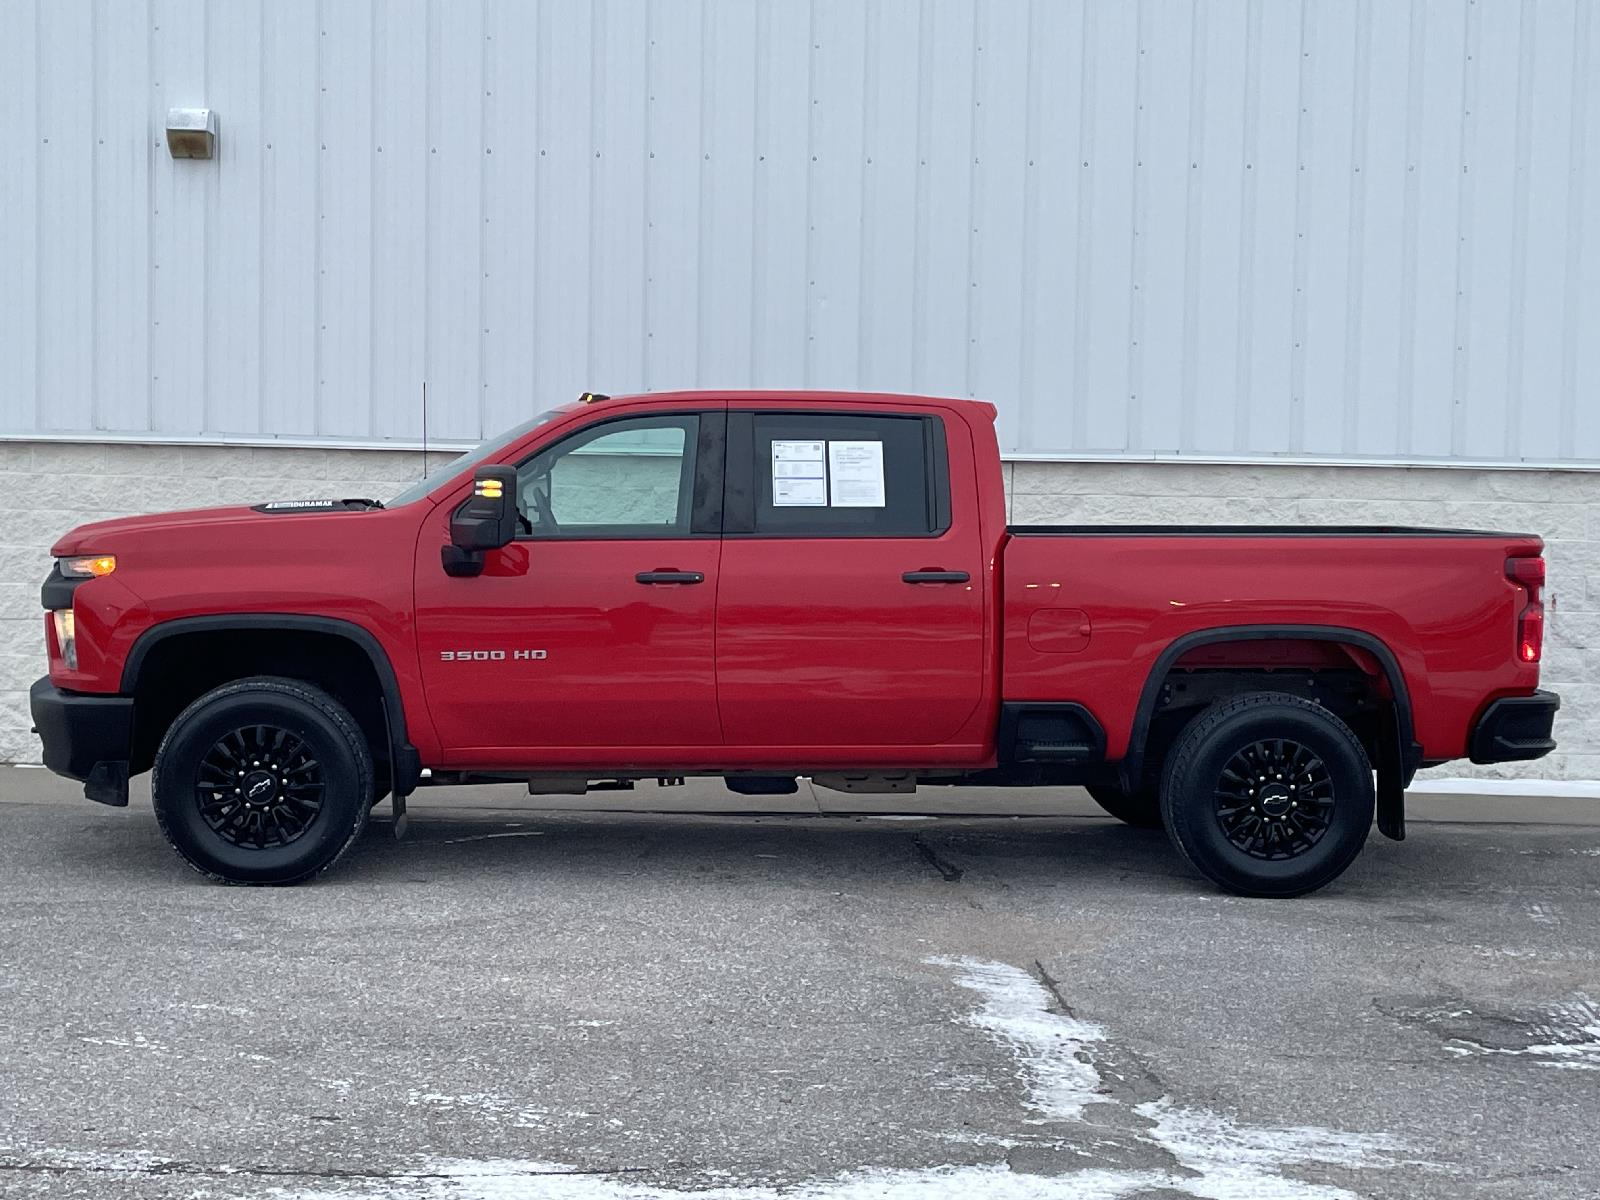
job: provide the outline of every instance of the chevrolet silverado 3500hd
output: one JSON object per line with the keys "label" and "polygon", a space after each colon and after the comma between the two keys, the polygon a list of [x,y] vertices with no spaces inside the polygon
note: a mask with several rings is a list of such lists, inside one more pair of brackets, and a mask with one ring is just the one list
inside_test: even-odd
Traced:
{"label": "chevrolet silverado 3500hd", "polygon": [[129,776],[152,769],[155,812],[174,848],[199,871],[231,883],[291,883],[328,868],[362,832],[371,806],[391,795],[398,815],[418,783],[519,781],[540,792],[713,774],[746,795],[793,791],[798,775],[843,791],[899,791],[922,785],[1083,785],[1117,818],[1164,828],[1197,871],[1235,893],[1290,897],[1326,885],[1353,861],[1374,822],[1391,839],[1404,836],[1404,790],[1418,767],[1463,758],[1485,764],[1548,754],[1558,698],[1537,688],[1543,624],[1541,539],[1525,534],[1411,528],[1008,526],[992,405],[890,394],[685,392],[583,400],[542,414],[388,500],[291,501],[85,524],[60,539],[42,596],[50,670],[30,697],[47,764],[104,804],[126,805]]}

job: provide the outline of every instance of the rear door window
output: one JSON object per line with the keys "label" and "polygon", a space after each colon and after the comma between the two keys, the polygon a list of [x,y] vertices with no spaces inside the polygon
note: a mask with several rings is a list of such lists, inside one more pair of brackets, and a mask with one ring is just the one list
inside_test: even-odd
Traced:
{"label": "rear door window", "polygon": [[948,525],[947,498],[941,505],[939,483],[944,478],[942,429],[934,418],[850,414],[760,412],[736,415],[749,421],[750,441],[735,451],[740,438],[730,437],[730,453],[748,453],[749,530],[726,529],[769,536],[932,536]]}

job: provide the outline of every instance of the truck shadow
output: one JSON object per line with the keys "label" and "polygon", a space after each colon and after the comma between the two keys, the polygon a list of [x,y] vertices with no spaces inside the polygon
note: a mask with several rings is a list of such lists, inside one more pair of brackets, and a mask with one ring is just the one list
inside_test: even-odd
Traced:
{"label": "truck shadow", "polygon": [[[693,880],[758,891],[771,887],[867,895],[897,888],[970,900],[979,893],[1062,896],[1121,890],[1136,896],[1221,896],[1220,892],[1189,868],[1162,832],[1133,829],[1107,817],[1057,816],[912,818],[857,815],[690,814],[414,807],[405,837],[396,840],[387,804],[376,811],[363,836],[335,866],[307,886],[332,897],[420,885],[558,895],[612,888],[671,890]],[[166,843],[148,806],[137,801],[129,810],[78,809],[75,819],[42,821],[52,868],[110,887],[215,886],[184,869]],[[1396,845],[1374,835],[1352,868],[1324,892],[1373,902],[1416,893],[1416,868],[1430,856],[1421,847]],[[1479,878],[1482,870],[1459,859],[1474,852],[1457,842],[1452,868],[1439,863],[1434,875],[1464,872],[1457,887]]]}
{"label": "truck shadow", "polygon": [[853,890],[909,886],[960,889],[1050,888],[1118,882],[1165,892],[1210,891],[1209,885],[1191,872],[1161,832],[1135,830],[1107,818],[1053,817],[911,819],[862,816],[810,816],[523,812],[512,809],[461,816],[414,812],[404,839],[395,841],[391,821],[376,816],[362,840],[327,878],[328,883],[373,883],[457,875],[533,875],[548,881],[593,886],[607,880],[669,882],[676,877]]}
{"label": "truck shadow", "polygon": [[1422,888],[1435,895],[1469,897],[1491,889],[1498,857],[1480,839],[1422,827],[1403,845],[1373,834],[1346,873],[1309,898],[1264,901],[1230,896],[1191,869],[1163,832],[1130,828],[1109,817],[884,818],[880,817],[527,812],[509,809],[465,817],[427,812],[412,820],[405,838],[396,841],[387,814],[375,817],[358,845],[314,886],[360,890],[429,884],[481,888],[509,897],[648,893],[664,899],[691,885],[754,897],[791,893],[940,903],[939,897],[974,908],[1098,904],[1133,917],[1140,902],[1216,902],[1289,914],[1298,905],[1334,902],[1335,910],[1403,908],[1409,914]]}

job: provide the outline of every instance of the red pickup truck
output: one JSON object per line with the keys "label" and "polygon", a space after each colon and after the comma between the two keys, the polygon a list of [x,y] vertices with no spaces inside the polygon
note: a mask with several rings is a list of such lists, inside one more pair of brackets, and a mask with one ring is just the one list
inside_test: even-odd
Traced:
{"label": "red pickup truck", "polygon": [[744,795],[793,792],[798,775],[843,792],[908,791],[920,785],[1084,785],[1109,812],[1134,825],[1164,828],[1195,869],[1235,893],[1289,897],[1321,887],[1349,866],[1372,826],[1402,838],[1404,790],[1418,767],[1461,758],[1487,764],[1548,754],[1558,697],[1538,689],[1544,568],[1538,536],[1438,529],[1008,525],[992,405],[888,394],[684,392],[611,398],[589,394],[492,440],[390,500],[320,500],[164,514],[84,525],[60,539],[42,596],[50,669],[30,697],[47,764],[104,804],[126,805],[129,776],[152,769],[155,812],[175,849],[198,870],[229,883],[291,883],[337,861],[386,795],[397,812],[418,784],[512,781],[546,793],[712,774]]}

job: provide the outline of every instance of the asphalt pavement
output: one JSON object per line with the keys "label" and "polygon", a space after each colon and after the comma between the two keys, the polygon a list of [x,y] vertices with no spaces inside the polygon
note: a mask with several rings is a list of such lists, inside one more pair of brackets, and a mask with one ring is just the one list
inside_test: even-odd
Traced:
{"label": "asphalt pavement", "polygon": [[[506,788],[419,793],[405,840],[395,841],[383,807],[353,854],[315,883],[287,889],[227,889],[193,875],[166,846],[140,789],[128,811],[100,808],[42,771],[0,770],[0,1196],[673,1200],[850,1200],[985,1196],[1055,1200],[1557,1199],[1600,1196],[1600,800],[1416,796],[1406,843],[1373,837],[1352,870],[1318,895],[1288,902],[1228,898],[1189,872],[1163,838],[1107,820],[1081,793],[937,793],[879,801],[880,816],[821,811],[850,800],[808,792],[752,816],[753,801],[696,783],[666,801],[709,811],[668,816],[598,810],[655,796],[527,799]],[[1019,816],[905,817],[912,804]]]}

